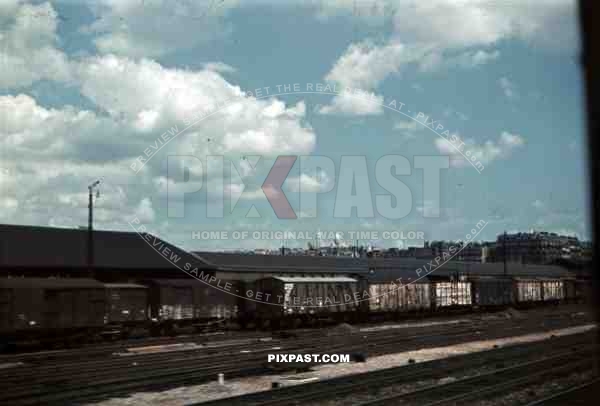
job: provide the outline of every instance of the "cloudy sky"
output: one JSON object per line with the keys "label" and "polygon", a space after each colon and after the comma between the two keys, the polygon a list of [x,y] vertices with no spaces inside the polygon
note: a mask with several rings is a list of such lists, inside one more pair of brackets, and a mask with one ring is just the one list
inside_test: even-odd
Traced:
{"label": "cloudy sky", "polygon": [[[423,232],[426,239],[463,239],[479,220],[488,223],[477,239],[493,239],[502,231],[544,230],[589,237],[581,76],[575,2],[567,0],[506,1],[502,0],[120,0],[32,2],[0,0],[0,223],[77,227],[87,224],[87,186],[101,177],[100,196],[95,202],[95,226],[100,229],[130,230],[134,218],[148,230],[188,249],[244,248],[278,246],[281,241],[191,239],[193,231],[328,231],[395,230]],[[297,160],[282,188],[299,219],[278,219],[260,188],[278,155],[327,157],[334,165],[319,167]],[[377,164],[386,154],[406,157],[407,166],[391,169],[407,187],[391,201],[407,210],[400,218],[389,217],[378,205],[378,195],[394,195],[377,176]],[[417,157],[445,158],[449,168],[440,169],[439,199],[431,196]],[[208,171],[208,156],[224,156],[224,171]],[[304,204],[302,192],[317,197],[317,206]],[[350,217],[339,216],[341,207],[357,206]],[[207,214],[222,201],[223,218]],[[386,240],[386,246],[401,246],[411,242]],[[449,140],[453,135],[462,145],[462,154]],[[317,82],[334,90],[316,91]],[[288,241],[288,245],[306,245],[306,241]],[[138,157],[149,159],[141,168]]]}

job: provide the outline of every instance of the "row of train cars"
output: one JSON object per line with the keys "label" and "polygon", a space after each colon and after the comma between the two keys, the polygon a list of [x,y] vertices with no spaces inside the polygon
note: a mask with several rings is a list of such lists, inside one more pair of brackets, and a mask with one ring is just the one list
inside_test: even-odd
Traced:
{"label": "row of train cars", "polygon": [[[44,343],[95,341],[117,337],[121,338],[139,335],[172,335],[180,332],[205,330],[209,328],[242,328],[247,327],[270,328],[296,327],[317,322],[362,321],[372,318],[430,314],[451,309],[472,310],[491,307],[525,306],[538,303],[583,302],[589,297],[589,282],[564,278],[554,279],[532,278],[457,278],[453,280],[435,281],[423,280],[406,285],[372,282],[365,279],[274,276],[251,282],[228,281],[229,293],[192,278],[143,280],[135,283],[103,283],[94,279],[74,278],[0,278],[0,347],[11,347],[21,341]],[[260,291],[261,300],[268,295],[279,300],[266,301],[257,300]]]}

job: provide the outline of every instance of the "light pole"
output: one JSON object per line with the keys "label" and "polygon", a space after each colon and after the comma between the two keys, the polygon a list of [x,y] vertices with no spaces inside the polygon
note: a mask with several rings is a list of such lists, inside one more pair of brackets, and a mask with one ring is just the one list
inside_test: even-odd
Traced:
{"label": "light pole", "polygon": [[507,265],[506,248],[506,244],[507,234],[504,230],[502,243],[503,261],[503,271],[505,278],[507,275]]}
{"label": "light pole", "polygon": [[[88,186],[89,195],[88,210],[88,253],[87,264],[88,268],[89,276],[93,278],[95,276],[93,271],[94,259],[93,229],[93,191],[102,181],[98,180]],[[99,198],[99,191],[98,189],[96,197]]]}

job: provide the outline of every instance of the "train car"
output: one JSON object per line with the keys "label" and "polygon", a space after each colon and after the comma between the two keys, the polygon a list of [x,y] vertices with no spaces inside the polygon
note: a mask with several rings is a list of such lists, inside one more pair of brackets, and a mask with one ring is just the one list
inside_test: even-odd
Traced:
{"label": "train car", "polygon": [[483,308],[509,306],[514,303],[513,284],[513,280],[510,278],[496,277],[476,277],[470,279],[472,283],[472,300],[474,305]]}
{"label": "train car", "polygon": [[588,279],[577,279],[575,282],[576,298],[579,303],[593,303],[592,290],[592,281]]}
{"label": "train car", "polygon": [[433,307],[437,309],[449,307],[463,307],[472,305],[472,301],[471,282],[464,280],[447,280],[445,281],[437,281],[433,282],[433,292],[434,290]]}
{"label": "train car", "polygon": [[543,295],[542,284],[538,279],[534,278],[514,278],[515,300],[516,304],[524,304],[537,302],[541,302],[543,299],[542,293]]}
{"label": "train car", "polygon": [[[190,278],[180,279],[157,279],[147,280],[142,282],[149,287],[149,293],[150,315],[152,322],[159,326],[160,335],[171,329],[196,325],[201,328],[201,323],[217,319],[223,320],[236,319],[239,309],[239,298],[215,287]],[[234,281],[232,286],[236,286]]]}
{"label": "train car", "polygon": [[542,300],[545,302],[556,302],[563,301],[565,298],[564,283],[562,279],[548,279],[544,278],[540,280],[542,292]]}
{"label": "train car", "polygon": [[562,278],[553,278],[532,277],[528,278],[515,278],[516,304],[531,304],[543,302],[557,302],[565,300],[565,286]]}
{"label": "train car", "polygon": [[[255,281],[253,295],[255,301],[253,307],[255,311],[253,317],[262,324],[267,321],[278,323],[288,319],[294,319],[295,324],[300,324],[312,317],[329,317],[339,320],[348,320],[359,317],[361,313],[361,301],[363,293],[357,280],[353,278],[338,276],[327,277],[321,276],[275,276]],[[259,293],[260,299],[256,300]]]}
{"label": "train car", "polygon": [[228,284],[227,289],[211,286],[198,281],[193,281],[194,301],[194,318],[198,320],[205,320],[209,321],[220,320],[231,320],[236,319],[243,305],[240,301],[242,300],[243,290],[241,282],[230,280],[221,280],[222,285]]}
{"label": "train car", "polygon": [[105,324],[133,324],[148,321],[148,288],[142,284],[122,283],[109,283],[104,284],[106,296],[106,305]]}
{"label": "train car", "polygon": [[565,301],[569,303],[576,303],[577,301],[577,297],[576,280],[573,276],[573,278],[564,278],[563,281]]}
{"label": "train car", "polygon": [[105,291],[102,283],[91,279],[77,278],[1,278],[0,283],[0,334],[5,342],[12,340],[38,339],[42,341],[51,340],[52,337],[60,337],[63,341],[93,335],[103,328],[106,304]]}
{"label": "train car", "polygon": [[424,278],[416,282],[402,285],[391,282],[386,283],[380,282],[373,282],[369,284],[369,313],[392,313],[422,311],[431,309],[431,291],[430,283]]}

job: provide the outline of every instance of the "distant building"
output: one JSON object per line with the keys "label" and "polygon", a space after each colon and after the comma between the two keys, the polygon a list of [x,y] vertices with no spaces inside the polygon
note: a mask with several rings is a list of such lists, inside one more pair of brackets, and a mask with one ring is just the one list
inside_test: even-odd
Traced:
{"label": "distant building", "polygon": [[571,251],[576,251],[580,244],[579,240],[575,237],[559,235],[554,233],[542,232],[532,232],[528,233],[504,234],[498,235],[497,242],[496,256],[498,262],[503,262],[505,257],[507,262],[514,262],[536,264],[549,264],[560,258],[570,255]]}

